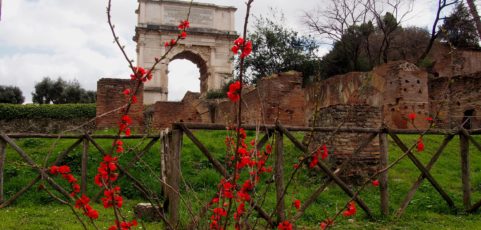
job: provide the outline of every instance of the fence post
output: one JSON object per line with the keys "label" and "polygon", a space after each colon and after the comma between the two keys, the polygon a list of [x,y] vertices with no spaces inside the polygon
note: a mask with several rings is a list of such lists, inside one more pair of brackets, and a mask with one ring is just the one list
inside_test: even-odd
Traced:
{"label": "fence post", "polygon": [[168,208],[169,216],[169,221],[173,226],[177,226],[179,220],[180,198],[179,191],[181,163],[180,165],[180,158],[182,143],[182,138],[183,134],[181,129],[174,129],[169,137],[169,141],[168,152],[165,152],[169,155],[168,158],[168,162],[165,163],[168,165],[167,176],[167,180],[168,186],[167,190],[167,195],[169,202]]}
{"label": "fence post", "polygon": [[89,141],[87,138],[83,138],[83,148],[81,160],[81,192],[82,194],[86,194],[87,188],[88,179],[87,181],[88,162],[88,157]]}
{"label": "fence post", "polygon": [[6,154],[6,144],[4,140],[0,138],[0,203],[1,205],[4,201],[4,170]]}
{"label": "fence post", "polygon": [[[386,170],[379,175],[379,179],[380,185],[379,187],[380,191],[380,197],[381,213],[384,217],[389,215],[389,203],[388,180],[388,170]],[[387,134],[384,130],[379,133],[380,160],[380,169],[382,170],[388,167],[388,143]]]}
{"label": "fence post", "polygon": [[285,221],[285,212],[284,214],[285,206],[284,198],[285,196],[284,192],[283,173],[283,133],[280,131],[276,131],[275,148],[275,175],[276,197],[276,205],[277,209],[276,210],[278,222]]}
{"label": "fence post", "polygon": [[470,175],[469,154],[469,140],[467,136],[466,136],[462,133],[459,134],[460,140],[460,145],[461,167],[462,172],[463,194],[463,203],[466,210],[470,208],[471,206],[471,194]]}

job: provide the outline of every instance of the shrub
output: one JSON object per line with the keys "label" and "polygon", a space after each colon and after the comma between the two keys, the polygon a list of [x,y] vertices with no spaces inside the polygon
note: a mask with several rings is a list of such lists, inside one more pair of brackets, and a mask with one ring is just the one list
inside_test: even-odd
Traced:
{"label": "shrub", "polygon": [[86,118],[92,118],[96,116],[96,104],[61,104],[57,105],[51,104],[35,105],[37,104],[24,105],[4,104],[0,104],[0,120],[27,119],[44,119],[48,118],[53,119],[63,119]]}

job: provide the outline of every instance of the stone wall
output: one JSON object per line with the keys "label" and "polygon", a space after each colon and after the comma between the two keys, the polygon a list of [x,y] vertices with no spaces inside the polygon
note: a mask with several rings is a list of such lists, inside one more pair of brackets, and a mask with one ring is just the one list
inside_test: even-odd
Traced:
{"label": "stone wall", "polygon": [[[120,79],[102,78],[97,83],[97,94],[96,125],[97,129],[118,127],[118,125],[122,111],[119,110],[110,114],[104,115],[106,113],[124,106],[128,102],[128,98],[122,92],[128,88],[132,88],[132,81],[125,79]],[[131,127],[138,130],[142,130],[144,125],[143,102],[143,86],[141,86],[137,96],[138,102],[132,105],[129,114],[133,122]]]}
{"label": "stone wall", "polygon": [[473,50],[453,49],[445,44],[436,44],[430,52],[429,59],[433,61],[434,65],[431,71],[436,77],[447,77],[454,76],[469,75],[474,74],[481,71],[481,52],[478,50]]}
{"label": "stone wall", "polygon": [[389,127],[399,129],[413,128],[411,124],[406,119],[409,113],[414,113],[418,114],[415,124],[417,128],[426,128],[428,124],[424,119],[429,116],[429,104],[427,84],[428,84],[427,72],[421,70],[413,64],[403,61],[397,61],[376,67],[372,72],[353,72],[343,75],[338,75],[309,86],[306,90],[308,109],[307,116],[312,115],[315,110],[337,105],[349,105],[353,106],[362,105],[368,105],[382,109],[382,113],[379,118]]}
{"label": "stone wall", "polygon": [[[402,129],[410,129],[417,128],[421,129],[428,128],[429,124],[425,119],[430,116],[428,90],[428,75],[426,71],[420,69],[413,64],[406,62],[400,61],[383,65],[373,70],[374,75],[380,76],[385,79],[384,86],[382,93],[383,120],[386,125],[391,128]],[[418,115],[414,123],[408,122],[407,118],[409,113],[414,113]]]}
{"label": "stone wall", "polygon": [[154,106],[154,112],[152,118],[152,128],[157,129],[161,129],[170,127],[172,123],[177,122],[203,122],[200,114],[193,103],[198,100],[199,94],[187,93],[183,100],[179,102],[170,102],[164,101],[156,102]]}
{"label": "stone wall", "polygon": [[461,124],[465,115],[472,115],[471,126],[473,128],[481,128],[481,121],[480,117],[481,105],[481,72],[461,76],[434,78],[430,79],[429,84],[429,98],[431,103],[430,110],[434,113],[439,112],[438,118],[436,121],[436,125],[441,128],[454,128]]}
{"label": "stone wall", "polygon": [[[424,118],[429,116],[429,105],[427,85],[428,81],[427,72],[422,71],[412,64],[404,61],[398,61],[382,65],[369,72],[354,72],[343,75],[336,76],[309,86],[306,90],[308,108],[305,116],[309,116],[309,126],[328,127],[343,127],[380,128],[383,124],[391,128],[400,129],[413,128],[411,123],[407,119],[409,113],[415,113],[419,115],[414,124],[418,128],[426,128],[429,124]],[[334,135],[330,133],[317,133],[306,137],[305,141],[309,143],[311,151],[325,143],[334,152],[329,159],[333,165],[339,165],[347,159],[362,142],[366,140],[369,134],[353,133],[341,133]],[[379,161],[379,142],[376,137],[357,157],[352,159],[350,167],[342,176],[353,182],[358,183],[363,178],[376,172]]]}
{"label": "stone wall", "polygon": [[[309,143],[310,151],[314,150],[325,143],[331,153],[328,161],[335,165],[341,165],[346,159],[353,158],[349,163],[348,171],[347,169],[340,175],[352,182],[360,183],[361,179],[373,174],[378,170],[379,158],[379,140],[376,138],[355,157],[351,157],[357,147],[371,135],[368,133],[338,133],[333,135],[333,133],[313,133],[315,134],[306,136],[305,142]],[[334,105],[319,109],[314,118],[310,121],[310,125],[318,127],[337,127],[341,125],[346,128],[358,127],[367,128],[380,127],[382,123],[381,118],[381,111],[380,107],[365,105]]]}
{"label": "stone wall", "polygon": [[[255,88],[244,88],[242,109],[243,113],[242,119],[244,123],[251,124],[274,124],[278,119],[283,125],[304,126],[308,124],[305,116],[306,105],[305,98],[305,92],[302,86],[302,74],[297,72],[286,72],[267,77],[260,80]],[[235,118],[236,105],[228,100],[224,100],[215,107],[215,123],[233,123]]]}

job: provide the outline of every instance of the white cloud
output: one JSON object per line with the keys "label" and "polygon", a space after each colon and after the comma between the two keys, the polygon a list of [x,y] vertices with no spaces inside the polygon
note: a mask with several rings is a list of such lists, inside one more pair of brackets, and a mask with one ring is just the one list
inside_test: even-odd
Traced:
{"label": "white cloud", "polygon": [[[61,76],[66,80],[77,79],[86,89],[95,90],[97,80],[103,77],[115,77],[128,78],[129,70],[126,63],[117,47],[113,43],[113,39],[108,27],[105,13],[106,1],[90,0],[3,0],[2,19],[0,23],[0,85],[17,85],[22,89],[29,102],[34,84],[46,76],[54,77]],[[135,46],[132,37],[135,33],[137,0],[113,0],[112,15],[118,34],[131,59],[136,59]],[[326,1],[312,0],[304,0],[300,1],[282,0],[271,1],[263,0],[255,0],[253,6],[252,13],[256,15],[265,14],[269,11],[269,7],[274,6],[285,13],[287,25],[301,32],[305,31],[300,19],[304,11],[321,5]],[[172,99],[181,99],[185,91],[182,87],[189,85],[189,90],[199,90],[198,76],[192,80],[185,80],[199,73],[194,64],[181,61],[170,65],[171,74],[169,85]],[[436,5],[434,1],[425,0],[416,2],[415,11],[405,24],[421,26],[425,28],[430,27]],[[236,16],[236,29],[241,32],[245,10],[245,0],[198,0],[202,2],[211,3],[222,5],[232,5],[238,8]]]}
{"label": "white cloud", "polygon": [[169,96],[169,101],[180,101],[184,96],[187,91],[196,92],[200,92],[200,79],[199,81],[200,73],[198,67],[193,63],[187,60],[175,60],[169,63],[169,84],[168,88]]}

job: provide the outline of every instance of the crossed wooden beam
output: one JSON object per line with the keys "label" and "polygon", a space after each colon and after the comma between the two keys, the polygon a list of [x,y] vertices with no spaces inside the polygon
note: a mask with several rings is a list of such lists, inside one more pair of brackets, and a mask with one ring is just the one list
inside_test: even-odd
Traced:
{"label": "crossed wooden beam", "polygon": [[[72,198],[67,191],[53,180],[48,174],[46,169],[44,169],[34,162],[30,156],[22,149],[6,134],[0,134],[1,139],[7,144],[9,144],[22,158],[28,165],[38,172],[38,175],[24,187],[17,192],[8,199],[0,203],[0,209],[8,206],[29,190],[36,184],[43,179],[56,190],[68,198],[70,201]],[[69,153],[83,142],[87,147],[89,142],[93,144],[97,150],[99,150],[102,155],[106,155],[106,151],[88,134],[84,134],[57,157],[52,165],[59,165],[62,161]],[[137,185],[141,185],[141,182],[139,181],[129,173],[127,169],[132,167],[135,163],[139,161],[160,138],[156,136],[139,152],[134,157],[125,168],[120,166],[119,167],[120,174],[119,179],[125,175]],[[87,184],[86,163],[88,159],[85,152],[85,147],[84,152],[82,155],[82,162],[81,189],[82,193],[85,193]],[[146,191],[141,191],[143,195]],[[102,190],[98,193],[101,194]]]}
{"label": "crossed wooden beam", "polygon": [[[424,166],[405,144],[401,140],[397,135],[390,130],[384,128],[383,132],[387,133],[407,156],[421,173],[417,180],[414,182],[402,203],[396,213],[398,217],[402,215],[417,191],[424,179],[427,179],[440,195],[446,202],[451,209],[456,210],[454,202],[430,173],[430,171],[441,155],[445,148],[455,135],[454,133],[450,133],[446,134],[444,140],[426,166]],[[302,216],[305,211],[321,194],[331,183],[335,183],[364,210],[368,217],[372,218],[372,214],[369,208],[362,199],[357,196],[338,176],[346,167],[345,162],[333,172],[324,162],[319,161],[317,165],[328,177],[308,198],[294,215],[291,219],[296,220]],[[10,137],[5,134],[0,134],[1,139],[5,142],[2,148],[5,148],[5,143],[9,144],[24,160],[31,167],[38,172],[38,176],[29,183],[10,198],[0,204],[0,208],[4,208],[12,203],[37,183],[43,179],[55,189],[68,199],[72,199],[67,191],[54,181],[45,170],[35,163]],[[461,139],[461,155],[463,182],[463,199],[465,208],[467,212],[474,212],[481,207],[481,200],[472,205],[470,203],[469,164],[469,157],[468,144],[473,143],[476,148],[481,152],[481,145],[463,128],[459,126],[459,135]],[[207,158],[218,173],[227,178],[230,176],[228,172],[224,167],[194,135],[183,123],[175,125],[191,140]],[[119,177],[126,176],[136,184],[141,185],[141,182],[132,176],[126,169],[130,168],[143,157],[154,144],[158,141],[160,137],[154,137],[133,159],[126,167],[119,167],[120,174]],[[57,165],[74,149],[82,142],[90,142],[104,155],[106,154],[105,150],[93,140],[91,136],[85,134],[72,144],[56,158],[53,165]],[[299,142],[287,129],[280,124],[276,124],[275,129],[280,135],[284,135],[299,149],[303,152],[305,157],[309,157],[308,147]],[[275,227],[276,223],[266,211],[256,203],[250,203],[251,207],[258,212],[259,216],[264,219],[270,226]],[[379,133],[372,133],[369,137],[358,146],[351,156],[355,156],[361,152]],[[278,171],[282,165],[276,161],[275,180],[278,188],[282,188],[282,171]],[[208,205],[205,205],[189,225],[191,227],[195,227],[199,220],[208,211]],[[267,142],[272,134],[270,129],[261,139],[257,145],[258,149],[262,148]],[[278,217],[278,221],[285,219],[283,206],[279,205],[275,211]],[[277,203],[282,205],[284,195],[283,193],[277,193]],[[83,191],[86,187],[86,175],[82,174],[81,183]],[[279,150],[280,146],[275,148]],[[387,192],[387,184],[385,192]]]}

